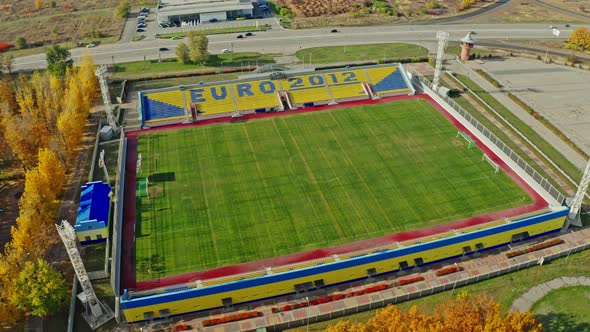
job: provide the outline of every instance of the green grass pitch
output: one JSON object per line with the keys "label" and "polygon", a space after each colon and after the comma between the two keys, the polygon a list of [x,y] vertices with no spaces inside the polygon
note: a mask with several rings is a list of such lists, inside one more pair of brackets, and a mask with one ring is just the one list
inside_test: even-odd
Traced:
{"label": "green grass pitch", "polygon": [[[495,173],[491,165],[481,161],[482,153],[478,148],[467,149],[467,141],[455,138],[458,130],[426,101],[414,100],[252,120],[247,122],[212,125],[143,135],[138,139],[138,153],[143,154],[142,170],[138,176],[136,236],[136,276],[139,281],[336,245],[424,227],[522,205],[533,201],[503,172]],[[149,180],[148,197],[145,188],[146,176]]]}

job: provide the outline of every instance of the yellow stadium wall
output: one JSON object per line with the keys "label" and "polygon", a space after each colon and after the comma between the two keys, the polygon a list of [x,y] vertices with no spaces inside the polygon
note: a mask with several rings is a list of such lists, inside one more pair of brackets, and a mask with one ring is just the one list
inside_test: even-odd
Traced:
{"label": "yellow stadium wall", "polygon": [[[144,313],[152,311],[157,318],[160,310],[168,309],[170,316],[195,311],[206,310],[222,306],[222,299],[231,298],[234,304],[253,301],[294,292],[294,285],[311,282],[322,278],[325,286],[366,278],[368,269],[376,269],[377,274],[393,272],[400,269],[400,262],[406,261],[409,266],[415,266],[415,258],[422,258],[423,264],[427,264],[464,255],[463,248],[469,245],[475,252],[475,245],[481,243],[485,250],[510,243],[513,235],[526,231],[532,237],[554,232],[562,227],[568,210],[565,208],[559,211],[551,212],[524,219],[528,221],[524,227],[514,227],[519,221],[482,230],[419,244],[413,246],[380,252],[365,256],[322,265],[313,265],[308,268],[247,280],[243,280],[209,287],[195,288],[177,292],[178,294],[166,293],[127,300],[123,296],[122,305],[126,319],[130,322],[144,320]],[[400,256],[393,257],[397,251],[410,251]],[[238,286],[247,283],[252,285],[247,287]],[[501,232],[495,229],[509,228]],[[189,292],[194,292],[194,296],[189,296]],[[146,305],[140,305],[136,300]],[[442,242],[449,243],[442,246]]]}

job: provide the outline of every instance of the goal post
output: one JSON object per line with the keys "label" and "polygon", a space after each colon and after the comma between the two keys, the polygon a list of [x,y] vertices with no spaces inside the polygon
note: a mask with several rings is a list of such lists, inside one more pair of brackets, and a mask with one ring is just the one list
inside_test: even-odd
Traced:
{"label": "goal post", "polygon": [[469,149],[474,146],[475,146],[475,143],[471,137],[465,133],[461,131],[458,131],[456,137],[456,138],[460,138],[460,137],[464,139],[468,142],[468,149]]}
{"label": "goal post", "polygon": [[482,158],[482,162],[485,161],[493,167],[495,171],[495,173],[498,173],[500,169],[498,165],[489,157],[485,154],[483,154]]}

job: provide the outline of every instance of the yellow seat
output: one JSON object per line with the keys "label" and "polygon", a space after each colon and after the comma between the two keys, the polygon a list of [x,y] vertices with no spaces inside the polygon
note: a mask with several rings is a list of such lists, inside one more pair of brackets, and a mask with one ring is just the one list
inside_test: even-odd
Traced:
{"label": "yellow seat", "polygon": [[269,80],[258,80],[254,81],[237,83],[232,84],[232,91],[237,105],[237,109],[241,111],[275,107],[279,106],[279,101],[276,93],[280,90],[280,88],[277,82]]}
{"label": "yellow seat", "polygon": [[195,88],[192,88],[187,91],[188,96],[187,100],[190,103],[195,103],[199,112],[199,115],[210,115],[214,114],[227,113],[235,111],[234,102],[231,85],[225,85],[214,85]]}

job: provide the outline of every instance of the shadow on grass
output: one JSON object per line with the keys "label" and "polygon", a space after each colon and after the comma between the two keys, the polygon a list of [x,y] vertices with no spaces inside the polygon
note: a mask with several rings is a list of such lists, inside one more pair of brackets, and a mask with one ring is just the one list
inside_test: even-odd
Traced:
{"label": "shadow on grass", "polygon": [[536,317],[543,325],[543,329],[546,331],[574,332],[586,331],[590,331],[590,324],[585,322],[578,322],[573,315],[569,314],[559,313],[549,313],[544,315],[537,315]]}

